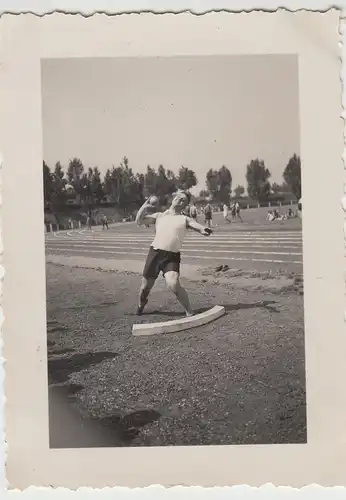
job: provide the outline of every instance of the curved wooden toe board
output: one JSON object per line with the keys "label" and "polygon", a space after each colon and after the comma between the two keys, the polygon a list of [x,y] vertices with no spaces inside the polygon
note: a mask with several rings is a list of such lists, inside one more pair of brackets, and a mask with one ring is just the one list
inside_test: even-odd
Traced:
{"label": "curved wooden toe board", "polygon": [[222,316],[225,312],[225,308],[222,306],[216,306],[202,313],[189,317],[181,318],[181,319],[164,322],[141,324],[134,324],[132,330],[133,336],[162,334],[167,333],[172,333],[189,329],[206,324]]}

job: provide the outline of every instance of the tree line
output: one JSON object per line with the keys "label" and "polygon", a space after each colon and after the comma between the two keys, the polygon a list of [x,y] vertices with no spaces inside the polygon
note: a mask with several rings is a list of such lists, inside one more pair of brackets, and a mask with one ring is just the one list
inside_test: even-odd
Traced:
{"label": "tree line", "polygon": [[[156,169],[147,164],[146,173],[135,173],[129,164],[128,158],[124,157],[120,164],[107,170],[103,178],[97,166],[86,168],[79,158],[70,159],[66,172],[58,161],[52,169],[43,161],[43,170],[44,202],[47,210],[57,211],[61,209],[73,198],[81,205],[91,208],[98,206],[104,202],[112,203],[127,211],[137,208],[143,203],[146,197],[154,194],[160,198],[161,203],[166,203],[168,198],[179,189],[189,190],[196,185],[198,181],[194,171],[184,166],[180,167],[177,174],[161,165]],[[271,174],[261,159],[252,159],[246,168],[247,191],[249,198],[263,203],[273,193],[291,192],[298,200],[301,196],[301,166],[300,157],[294,154],[289,160],[283,174],[283,184],[270,183]],[[224,164],[220,169],[209,169],[205,178],[206,188],[199,193],[200,198],[210,200],[214,203],[229,204],[232,196],[232,173]],[[233,196],[238,198],[244,195],[246,189],[239,184],[233,190]]]}

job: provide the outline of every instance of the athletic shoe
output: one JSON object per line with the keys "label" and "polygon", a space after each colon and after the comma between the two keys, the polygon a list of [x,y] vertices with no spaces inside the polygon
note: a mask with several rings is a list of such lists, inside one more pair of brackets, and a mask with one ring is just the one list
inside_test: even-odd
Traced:
{"label": "athletic shoe", "polygon": [[149,300],[144,300],[146,301],[142,304],[138,306],[137,311],[137,315],[141,315],[142,314],[145,307],[148,301]]}

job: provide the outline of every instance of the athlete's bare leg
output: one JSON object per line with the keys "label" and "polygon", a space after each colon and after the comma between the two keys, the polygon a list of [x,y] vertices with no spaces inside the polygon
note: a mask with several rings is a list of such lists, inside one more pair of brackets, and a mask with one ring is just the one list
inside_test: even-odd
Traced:
{"label": "athlete's bare leg", "polygon": [[143,276],[139,294],[139,301],[138,305],[137,314],[142,314],[144,308],[148,301],[148,297],[155,283],[156,279],[154,278],[144,278]]}
{"label": "athlete's bare leg", "polygon": [[179,302],[185,310],[186,316],[192,316],[193,312],[191,309],[189,298],[187,293],[180,283],[179,277],[179,273],[175,271],[167,271],[165,274],[165,278],[167,287],[171,292],[175,294]]}

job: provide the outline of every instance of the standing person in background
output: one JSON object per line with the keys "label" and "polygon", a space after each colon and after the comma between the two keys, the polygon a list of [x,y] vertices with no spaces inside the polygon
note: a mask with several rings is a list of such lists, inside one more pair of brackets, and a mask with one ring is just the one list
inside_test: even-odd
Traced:
{"label": "standing person in background", "polygon": [[183,211],[183,214],[187,216],[188,217],[190,217],[190,205],[187,205]]}
{"label": "standing person in background", "polygon": [[227,204],[224,204],[223,207],[223,215],[224,221],[229,223],[231,222],[228,218],[228,208]]}
{"label": "standing person in background", "polygon": [[92,214],[91,210],[89,210],[87,216],[87,226],[88,230],[91,230],[92,226]]}
{"label": "standing person in background", "polygon": [[300,198],[298,202],[297,210],[297,214],[301,219],[302,217],[302,198]]}
{"label": "standing person in background", "polygon": [[197,221],[197,209],[193,202],[192,203],[190,206],[189,214],[192,219],[196,221]]}
{"label": "standing person in background", "polygon": [[108,224],[108,220],[106,215],[105,214],[102,218],[102,227],[103,231],[106,227],[107,231],[109,229]]}
{"label": "standing person in background", "polygon": [[236,218],[236,207],[234,201],[231,205],[231,215],[233,220],[237,219]]}
{"label": "standing person in background", "polygon": [[204,208],[204,212],[205,222],[207,224],[208,228],[210,228],[212,224],[212,209],[210,204],[208,202],[207,204]]}
{"label": "standing person in background", "polygon": [[240,219],[241,222],[243,222],[242,217],[240,215],[240,206],[238,202],[235,203],[235,208],[236,218]]}

